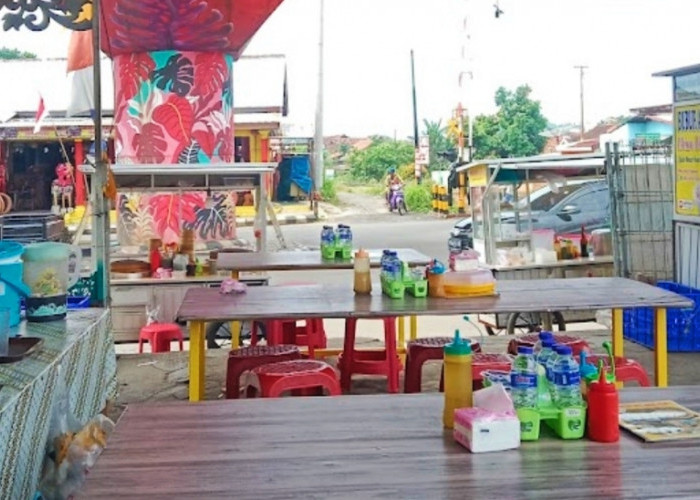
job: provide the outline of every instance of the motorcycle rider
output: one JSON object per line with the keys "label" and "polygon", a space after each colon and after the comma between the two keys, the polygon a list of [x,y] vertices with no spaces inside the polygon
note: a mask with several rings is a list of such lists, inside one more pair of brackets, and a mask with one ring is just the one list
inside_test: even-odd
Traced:
{"label": "motorcycle rider", "polygon": [[400,177],[396,172],[396,169],[392,167],[388,169],[387,177],[385,179],[385,196],[387,204],[390,206],[391,202],[391,190],[392,186],[396,185],[403,186],[403,181]]}

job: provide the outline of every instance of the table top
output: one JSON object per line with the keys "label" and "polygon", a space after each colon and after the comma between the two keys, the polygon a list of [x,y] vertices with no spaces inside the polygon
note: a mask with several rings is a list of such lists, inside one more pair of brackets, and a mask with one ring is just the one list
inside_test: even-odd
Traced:
{"label": "table top", "polygon": [[347,286],[329,285],[305,285],[277,287],[249,287],[246,293],[237,295],[223,295],[216,289],[189,289],[177,314],[180,320],[222,321],[283,318],[298,319],[313,317],[331,318],[400,316],[415,315],[450,315],[480,313],[538,312],[619,308],[658,307],[692,307],[692,301],[681,296],[644,283],[622,278],[572,278],[568,279],[523,280],[502,280],[497,282],[497,296],[452,299],[428,297],[424,298],[405,297],[399,300],[389,298],[381,293],[381,287],[375,282],[372,296],[358,296],[353,293],[351,281]]}
{"label": "table top", "polygon": [[[219,253],[217,263],[217,269],[243,271],[318,270],[347,269],[353,269],[353,260],[323,260],[320,251],[281,251],[279,252],[255,252],[233,253]],[[432,259],[416,250],[408,248],[395,249],[400,259],[412,266],[428,265]],[[382,249],[368,249],[371,267],[379,267]]]}
{"label": "table top", "polygon": [[[548,499],[697,496],[700,486],[693,472],[700,461],[700,448],[698,440],[647,444],[622,430],[620,443],[604,444],[584,440],[563,441],[548,434],[536,442],[523,442],[520,449],[496,453],[472,454],[453,441],[451,433],[441,428],[442,394],[410,394],[216,401],[193,404],[178,402],[128,406],[106,448],[89,475],[79,498],[235,498],[239,499],[312,498],[527,498]],[[629,402],[670,399],[695,410],[700,410],[700,387],[626,389],[621,392],[621,400]]]}

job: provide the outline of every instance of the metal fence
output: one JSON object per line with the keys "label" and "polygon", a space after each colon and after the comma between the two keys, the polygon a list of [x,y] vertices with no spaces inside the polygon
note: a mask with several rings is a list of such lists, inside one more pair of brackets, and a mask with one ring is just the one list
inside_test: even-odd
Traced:
{"label": "metal fence", "polygon": [[615,275],[653,283],[662,280],[673,280],[673,159],[671,146],[667,144],[626,147],[615,143],[606,145],[607,176],[611,194],[611,227],[614,251]]}

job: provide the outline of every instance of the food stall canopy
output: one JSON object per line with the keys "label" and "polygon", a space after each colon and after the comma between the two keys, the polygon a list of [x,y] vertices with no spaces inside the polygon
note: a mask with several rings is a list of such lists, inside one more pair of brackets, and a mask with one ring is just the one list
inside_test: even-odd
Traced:
{"label": "food stall canopy", "polygon": [[[576,155],[543,155],[517,158],[487,159],[477,161],[456,167],[457,172],[468,172],[471,182],[475,178],[481,178],[479,184],[486,185],[495,169],[496,175],[492,183],[515,183],[526,180],[549,179],[553,177],[594,176],[602,174],[605,170],[605,154],[578,154]],[[481,176],[475,173],[481,171]]]}

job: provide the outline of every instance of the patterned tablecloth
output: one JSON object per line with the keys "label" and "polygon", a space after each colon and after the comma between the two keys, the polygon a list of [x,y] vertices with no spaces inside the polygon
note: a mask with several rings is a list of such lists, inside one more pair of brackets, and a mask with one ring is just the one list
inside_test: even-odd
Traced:
{"label": "patterned tablecloth", "polygon": [[22,361],[10,364],[0,364],[0,498],[31,499],[36,491],[40,477],[55,395],[59,387],[65,387],[72,416],[83,426],[103,409],[107,400],[115,398],[117,393],[116,362],[109,309],[92,308],[68,312],[67,320],[44,323],[22,323],[12,334],[44,338],[44,342],[39,350]]}

